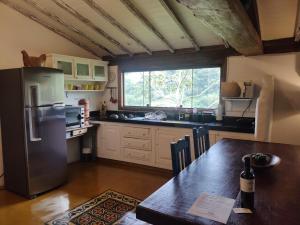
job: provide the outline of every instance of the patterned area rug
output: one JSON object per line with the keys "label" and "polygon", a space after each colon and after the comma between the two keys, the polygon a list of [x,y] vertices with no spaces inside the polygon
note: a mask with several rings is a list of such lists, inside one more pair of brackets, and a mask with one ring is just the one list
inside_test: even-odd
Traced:
{"label": "patterned area rug", "polygon": [[54,219],[44,224],[47,225],[113,225],[122,224],[122,217],[126,214],[131,211],[135,211],[136,206],[141,202],[136,199],[131,197],[114,191],[108,190],[100,195],[77,207],[73,209],[68,211]]}

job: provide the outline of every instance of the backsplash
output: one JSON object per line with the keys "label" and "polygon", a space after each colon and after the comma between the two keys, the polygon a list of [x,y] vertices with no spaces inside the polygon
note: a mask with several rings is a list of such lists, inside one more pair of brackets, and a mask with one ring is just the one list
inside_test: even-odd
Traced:
{"label": "backsplash", "polygon": [[65,104],[68,105],[78,105],[78,101],[83,98],[89,100],[90,104],[90,110],[93,111],[99,110],[102,103],[102,99],[103,93],[101,92],[67,92],[65,96]]}

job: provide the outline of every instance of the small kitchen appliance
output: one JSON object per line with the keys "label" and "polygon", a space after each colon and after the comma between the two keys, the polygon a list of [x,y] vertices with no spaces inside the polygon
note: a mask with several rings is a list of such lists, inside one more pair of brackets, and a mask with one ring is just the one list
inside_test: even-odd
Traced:
{"label": "small kitchen appliance", "polygon": [[66,128],[68,129],[73,128],[77,128],[84,127],[85,125],[85,116],[84,107],[82,106],[73,106],[67,105],[65,109],[66,119]]}

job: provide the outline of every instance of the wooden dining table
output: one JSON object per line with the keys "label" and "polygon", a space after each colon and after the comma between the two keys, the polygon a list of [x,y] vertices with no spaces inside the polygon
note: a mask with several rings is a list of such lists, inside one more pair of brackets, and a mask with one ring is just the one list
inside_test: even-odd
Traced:
{"label": "wooden dining table", "polygon": [[240,174],[243,169],[242,157],[247,154],[260,152],[265,153],[270,153],[279,156],[281,160],[279,164],[271,168],[255,170],[256,181],[255,192],[255,211],[251,214],[236,214],[232,211],[226,224],[235,225],[300,225],[300,147],[292,145],[228,139],[223,139],[211,147],[208,152],[192,162],[189,166],[138,205],[136,212],[137,219],[139,219],[155,225],[216,225],[221,223],[208,219],[202,217],[189,214],[187,212],[202,192],[235,199],[235,203],[234,207],[240,207],[240,186],[239,184]]}

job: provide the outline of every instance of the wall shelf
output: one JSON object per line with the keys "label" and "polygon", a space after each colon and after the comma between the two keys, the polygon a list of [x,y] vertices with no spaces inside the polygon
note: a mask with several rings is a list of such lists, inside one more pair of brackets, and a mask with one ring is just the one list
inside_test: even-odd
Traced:
{"label": "wall shelf", "polygon": [[251,101],[255,99],[253,98],[249,98],[235,97],[223,97],[221,98],[225,101]]}
{"label": "wall shelf", "polygon": [[63,90],[66,92],[103,92],[103,90]]}

